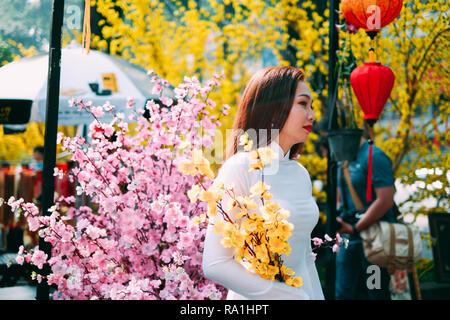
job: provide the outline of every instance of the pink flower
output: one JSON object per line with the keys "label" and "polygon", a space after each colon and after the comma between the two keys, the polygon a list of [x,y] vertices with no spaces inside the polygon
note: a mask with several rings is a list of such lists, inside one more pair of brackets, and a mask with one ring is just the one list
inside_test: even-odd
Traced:
{"label": "pink flower", "polygon": [[106,125],[108,126],[105,126],[104,131],[104,133],[106,137],[110,137],[113,136],[114,132],[114,128],[110,125]]}
{"label": "pink flower", "polygon": [[163,96],[162,95],[160,99],[163,104],[167,106],[171,106],[173,104],[173,100],[169,98]]}
{"label": "pink flower", "polygon": [[34,265],[35,265],[40,269],[44,268],[43,267],[43,264],[46,262],[48,255],[46,254],[42,251],[36,248],[31,258],[32,261]]}
{"label": "pink flower", "polygon": [[189,219],[187,216],[183,216],[178,219],[178,226],[182,228],[186,228],[188,225],[190,220]]}
{"label": "pink flower", "polygon": [[80,230],[87,228],[90,224],[90,222],[86,219],[80,219],[77,223],[77,229]]}
{"label": "pink flower", "polygon": [[346,22],[346,30],[350,33],[352,34],[356,34],[359,29],[359,28],[350,23]]}
{"label": "pink flower", "polygon": [[332,238],[327,234],[326,233],[324,237],[325,239],[325,240],[330,242],[331,240],[332,242]]}
{"label": "pink flower", "polygon": [[317,253],[312,252],[313,261],[316,261]]}
{"label": "pink flower", "polygon": [[[48,282],[58,287],[53,299],[210,299],[224,297],[218,285],[205,278],[201,271],[203,242],[206,229],[206,224],[193,225],[189,222],[193,208],[185,194],[196,181],[175,169],[178,162],[190,157],[186,150],[174,150],[173,146],[179,145],[182,137],[193,145],[212,144],[214,131],[220,124],[217,115],[212,115],[204,108],[217,105],[214,101],[202,98],[218,85],[221,75],[216,75],[202,86],[196,77],[188,77],[174,90],[177,101],[172,97],[161,97],[162,103],[172,108],[162,108],[152,100],[145,106],[150,113],[150,119],[143,118],[142,110],[133,113],[133,99],[127,99],[127,113],[119,113],[110,121],[94,120],[89,127],[89,143],[79,136],[72,138],[58,135],[58,142],[62,144],[62,149],[72,154],[72,159],[77,165],[69,176],[72,182],[78,183],[77,194],[86,194],[94,207],[75,206],[75,199],[62,197],[55,199],[55,206],[51,216],[41,216],[35,205],[11,198],[8,204],[15,210],[23,208],[30,230],[39,231],[39,235],[52,244],[52,258],[47,262],[47,255],[36,248],[31,254],[20,248],[17,263],[31,262],[42,269],[45,262],[51,265],[51,273],[47,276]],[[109,102],[101,106],[93,106],[92,101],[84,104],[80,98],[79,105],[86,112],[90,111],[99,118],[106,112],[114,111]],[[160,94],[167,81],[154,75],[154,92]],[[126,121],[130,114],[136,115],[137,121],[135,126],[129,127]],[[206,213],[206,206],[197,206],[195,215]],[[65,216],[60,209],[68,206],[69,210]],[[208,188],[212,182],[207,179],[202,183]],[[72,226],[72,219],[76,219],[76,225]],[[201,112],[202,122],[197,120]],[[117,139],[109,139],[114,133]],[[188,94],[190,99],[183,100]]]}
{"label": "pink flower", "polygon": [[339,245],[335,244],[334,244],[332,248],[332,251],[336,253],[339,252]]}
{"label": "pink flower", "polygon": [[88,234],[90,238],[94,240],[100,237],[106,236],[105,231],[91,225],[89,225],[86,229],[86,233]]}
{"label": "pink flower", "polygon": [[14,212],[19,208],[24,201],[22,198],[16,201],[14,197],[10,197],[8,201],[8,205],[11,207],[11,211]]}
{"label": "pink flower", "polygon": [[104,113],[103,111],[103,107],[101,106],[97,106],[99,107],[93,107],[91,110],[92,114],[96,117],[98,118],[103,117]]}
{"label": "pink flower", "polygon": [[319,247],[322,245],[323,241],[323,240],[317,237],[313,238],[312,240],[314,244],[314,246]]}
{"label": "pink flower", "polygon": [[152,89],[152,94],[157,95],[159,95],[161,93],[162,89],[162,87],[158,81],[157,84],[156,82]]}
{"label": "pink flower", "polygon": [[24,263],[24,257],[22,255],[18,255],[15,259],[18,264],[21,265]]}
{"label": "pink flower", "polygon": [[30,262],[32,257],[31,254],[29,254],[29,253],[24,256],[26,262],[29,263]]}
{"label": "pink flower", "polygon": [[342,242],[342,238],[340,234],[338,233],[336,233],[336,241],[338,245]]}
{"label": "pink flower", "polygon": [[56,177],[58,177],[58,179],[62,179],[64,176],[64,171],[59,169],[55,167],[54,170],[54,174],[52,174]]}
{"label": "pink flower", "polygon": [[39,222],[39,217],[29,216],[27,219],[28,224],[29,226],[29,230],[33,232],[38,230],[41,224],[40,220]]}
{"label": "pink flower", "polygon": [[192,235],[189,234],[185,232],[181,233],[180,234],[180,239],[177,245],[177,247],[181,249],[182,248],[187,247],[191,245],[193,239]]}
{"label": "pink flower", "polygon": [[183,89],[177,88],[174,89],[175,97],[178,99],[182,99],[187,95],[187,91]]}

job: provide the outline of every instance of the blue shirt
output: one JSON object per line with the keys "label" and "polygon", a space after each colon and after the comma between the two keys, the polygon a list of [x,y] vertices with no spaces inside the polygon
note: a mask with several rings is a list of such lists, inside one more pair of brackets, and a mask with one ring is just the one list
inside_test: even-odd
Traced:
{"label": "blue shirt", "polygon": [[[372,201],[368,203],[366,198],[367,178],[368,165],[369,145],[367,141],[365,141],[360,148],[356,160],[348,164],[349,173],[352,184],[360,199],[364,207],[367,208],[371,205],[376,198],[375,189],[391,186],[394,186],[394,179],[391,159],[386,155],[384,151],[373,144],[372,159]],[[341,197],[341,203],[344,209],[352,211],[356,209],[341,169],[342,163],[339,161],[337,172],[337,182]],[[396,222],[397,220],[395,214],[391,207],[380,219],[381,221]],[[350,239],[355,238],[360,238],[358,237],[350,237]]]}

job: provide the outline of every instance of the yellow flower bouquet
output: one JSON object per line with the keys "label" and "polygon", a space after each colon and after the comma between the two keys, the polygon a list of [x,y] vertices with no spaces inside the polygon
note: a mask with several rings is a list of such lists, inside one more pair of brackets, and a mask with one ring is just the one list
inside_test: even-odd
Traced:
{"label": "yellow flower bouquet", "polygon": [[[224,219],[216,219],[214,226],[214,231],[222,236],[221,243],[224,247],[235,249],[235,260],[242,262],[249,271],[257,274],[264,278],[283,282],[294,287],[302,287],[302,278],[294,274],[293,270],[283,265],[282,254],[290,255],[291,250],[288,240],[294,227],[287,219],[290,215],[289,211],[282,208],[277,203],[271,202],[270,186],[260,181],[251,187],[249,196],[236,195],[233,185],[225,186],[221,183],[212,186],[208,189],[204,188],[199,178],[199,184],[195,184],[188,192],[188,196],[191,202],[203,201],[207,203],[207,217],[215,217],[219,212]],[[191,160],[186,160],[180,165],[180,169],[183,173],[198,177],[197,173],[214,180],[214,175],[210,168],[208,160],[203,157],[201,150],[194,148]],[[267,147],[251,151],[249,157],[257,161],[250,165],[249,171],[261,170],[277,156]],[[229,202],[227,207],[234,211],[235,221],[230,216],[230,212],[226,212],[223,207],[221,201],[224,194],[229,195]],[[244,145],[244,151],[250,151],[252,147],[252,142],[245,133],[240,140],[240,145]],[[193,219],[198,223],[206,222],[207,218],[204,214]],[[256,199],[260,199],[262,204],[259,208]],[[259,214],[255,211],[259,209]]]}

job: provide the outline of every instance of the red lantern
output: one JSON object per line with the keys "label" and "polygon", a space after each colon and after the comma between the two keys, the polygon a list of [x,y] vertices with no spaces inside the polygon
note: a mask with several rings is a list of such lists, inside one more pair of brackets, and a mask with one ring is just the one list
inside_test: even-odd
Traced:
{"label": "red lantern", "polygon": [[403,2],[402,0],[342,0],[341,5],[341,10],[347,22],[359,28],[365,29],[367,33],[372,39],[379,31],[379,30],[394,20],[399,14],[402,8]]}
{"label": "red lantern", "polygon": [[372,155],[373,133],[373,126],[378,119],[380,114],[383,109],[385,104],[391,93],[395,78],[394,74],[391,69],[383,65],[379,62],[365,62],[364,65],[356,67],[352,72],[350,76],[350,82],[356,97],[364,114],[364,118],[370,126],[369,155],[368,180],[366,194],[367,201],[370,202],[372,197],[371,187],[372,175]]}

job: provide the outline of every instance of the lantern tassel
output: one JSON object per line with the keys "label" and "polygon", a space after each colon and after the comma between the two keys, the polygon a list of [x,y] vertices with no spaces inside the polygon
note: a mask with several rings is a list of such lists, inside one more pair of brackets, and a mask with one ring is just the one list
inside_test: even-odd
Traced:
{"label": "lantern tassel", "polygon": [[90,24],[90,0],[85,0],[85,9],[83,25],[82,44],[82,50],[86,48],[86,54],[89,54],[90,50],[91,29]]}
{"label": "lantern tassel", "polygon": [[370,203],[372,199],[372,162],[373,142],[373,129],[374,128],[370,127],[370,138],[368,142],[369,143],[369,147],[368,166],[367,187],[366,192],[366,197],[367,203]]}

